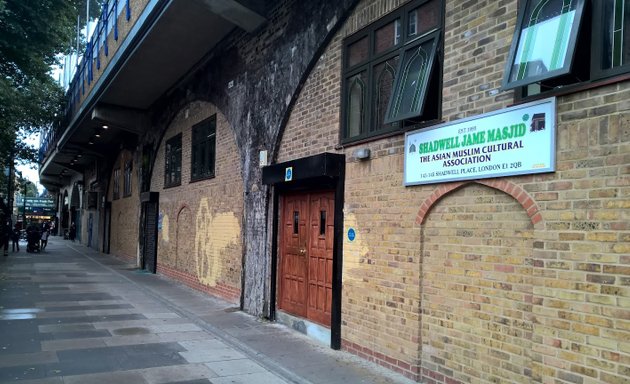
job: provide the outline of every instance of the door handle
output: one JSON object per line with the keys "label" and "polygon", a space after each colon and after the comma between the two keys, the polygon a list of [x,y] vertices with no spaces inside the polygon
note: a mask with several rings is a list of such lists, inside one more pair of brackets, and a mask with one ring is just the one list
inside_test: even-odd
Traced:
{"label": "door handle", "polygon": [[299,251],[299,253],[301,256],[305,256],[306,254],[306,250],[305,248],[301,248]]}

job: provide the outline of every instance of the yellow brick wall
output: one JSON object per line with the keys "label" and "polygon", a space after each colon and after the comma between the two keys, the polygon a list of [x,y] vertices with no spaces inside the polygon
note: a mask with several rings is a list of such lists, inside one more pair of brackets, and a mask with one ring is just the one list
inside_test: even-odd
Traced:
{"label": "yellow brick wall", "polygon": [[[431,383],[456,382],[474,383],[523,382],[623,383],[630,375],[630,107],[630,82],[621,82],[557,98],[557,169],[555,173],[504,178],[493,188],[470,183],[433,201],[432,197],[444,184],[403,187],[403,134],[343,148],[339,143],[342,39],[395,8],[400,2],[363,0],[330,44],[307,80],[292,111],[279,150],[278,163],[327,151],[347,154],[343,234],[353,227],[357,235],[353,242],[343,237],[342,339],[345,348],[388,367]],[[499,90],[516,19],[517,1],[447,1],[446,5],[442,113],[443,120],[450,121],[505,108],[514,102],[512,91]],[[520,190],[539,211],[535,220],[509,192],[512,187]],[[351,155],[359,147],[371,148],[371,160],[358,163]],[[427,198],[431,207],[421,224],[416,221],[421,207]]]}
{"label": "yellow brick wall", "polygon": [[445,196],[428,215],[422,229],[423,246],[421,271],[422,355],[423,367],[435,372],[450,369],[452,377],[463,382],[495,382],[530,383],[532,339],[532,260],[534,228],[524,208],[508,194],[480,185],[471,185]]}
{"label": "yellow brick wall", "polygon": [[[241,281],[242,242],[241,233],[243,210],[243,192],[239,153],[236,147],[233,132],[223,114],[212,105],[204,102],[193,102],[181,110],[167,129],[157,153],[151,180],[151,191],[160,192],[159,211],[162,218],[162,228],[158,232],[158,272],[161,266],[165,268],[166,273],[181,279],[192,285],[199,284],[209,289],[209,292],[235,299],[240,291]],[[191,168],[191,150],[192,126],[213,115],[217,114],[216,133],[216,154],[215,177],[199,181],[190,182]],[[165,141],[182,132],[182,170],[180,186],[164,188],[164,169]]]}
{"label": "yellow brick wall", "polygon": [[[107,201],[111,201],[110,253],[129,260],[137,260],[137,255],[140,210],[139,188],[137,174],[139,168],[131,152],[127,150],[122,150],[113,165],[108,188]],[[125,161],[132,160],[131,196],[124,196],[124,179]],[[119,192],[119,199],[113,199],[114,169],[120,169]]]}

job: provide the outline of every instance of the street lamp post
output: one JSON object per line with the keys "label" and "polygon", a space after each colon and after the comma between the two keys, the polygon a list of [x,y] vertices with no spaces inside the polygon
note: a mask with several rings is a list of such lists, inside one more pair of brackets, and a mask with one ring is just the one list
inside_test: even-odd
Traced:
{"label": "street lamp post", "polygon": [[26,197],[27,185],[31,183],[28,181],[27,180],[24,184],[23,204],[23,225],[24,229],[27,227],[26,222],[27,218],[26,217]]}

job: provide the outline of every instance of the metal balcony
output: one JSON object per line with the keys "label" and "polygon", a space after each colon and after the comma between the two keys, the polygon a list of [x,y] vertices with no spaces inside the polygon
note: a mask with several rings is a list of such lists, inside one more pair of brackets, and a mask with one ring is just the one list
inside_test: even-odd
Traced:
{"label": "metal balcony", "polygon": [[104,5],[94,34],[89,42],[66,95],[66,108],[61,122],[43,134],[39,154],[41,183],[51,190],[59,188],[67,177],[82,173],[86,165],[110,151],[118,151],[116,144],[128,136],[135,137],[146,128],[145,113],[157,99],[168,91],[223,39],[237,27],[251,33],[264,23],[268,5],[266,0],[111,0]]}

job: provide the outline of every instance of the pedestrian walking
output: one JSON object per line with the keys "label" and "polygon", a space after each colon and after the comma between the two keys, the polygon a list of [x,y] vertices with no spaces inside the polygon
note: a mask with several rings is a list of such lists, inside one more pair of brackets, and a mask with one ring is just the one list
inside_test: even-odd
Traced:
{"label": "pedestrian walking", "polygon": [[8,247],[12,232],[10,222],[10,213],[8,208],[5,203],[3,198],[0,198],[0,246],[3,250],[4,256],[8,256]]}
{"label": "pedestrian walking", "polygon": [[15,225],[13,229],[12,236],[11,235],[12,244],[12,248],[13,252],[19,252],[20,248],[19,247],[20,231],[17,225]]}
{"label": "pedestrian walking", "polygon": [[0,230],[0,246],[3,250],[4,256],[8,256],[8,248],[10,233],[10,228],[7,228],[7,225],[3,223],[2,227]]}
{"label": "pedestrian walking", "polygon": [[43,250],[46,248],[49,235],[49,231],[47,228],[42,231],[42,232],[40,240],[40,249]]}
{"label": "pedestrian walking", "polygon": [[72,242],[76,241],[75,240],[76,234],[76,224],[74,223],[72,223],[70,227],[69,233],[69,237]]}

